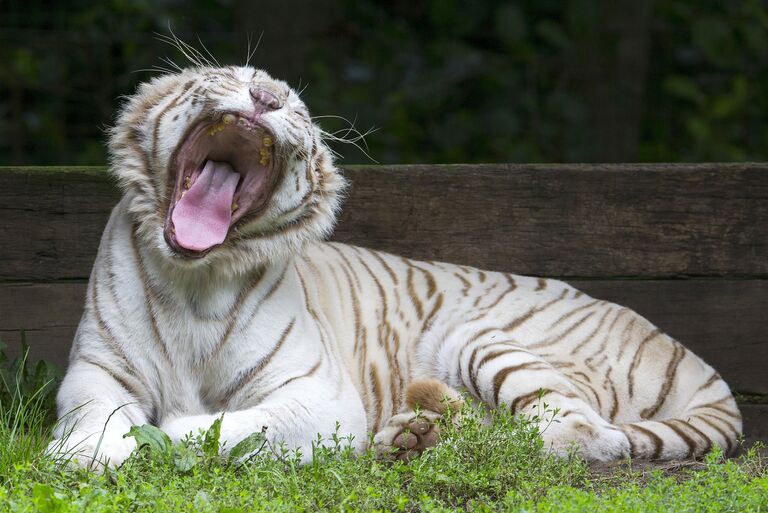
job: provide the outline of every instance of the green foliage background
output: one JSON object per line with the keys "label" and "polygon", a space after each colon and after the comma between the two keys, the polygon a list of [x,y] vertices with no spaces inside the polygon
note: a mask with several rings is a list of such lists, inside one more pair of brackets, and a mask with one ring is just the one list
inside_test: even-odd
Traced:
{"label": "green foliage background", "polygon": [[[222,63],[243,63],[248,33],[263,37],[253,62],[304,90],[303,96],[315,115],[344,115],[362,129],[379,128],[367,138],[372,158],[384,163],[636,161],[727,161],[764,160],[768,154],[768,2],[757,0],[542,0],[500,1],[440,0],[379,2],[372,0],[297,0],[279,3],[239,0],[137,0],[71,1],[52,6],[47,1],[0,1],[0,164],[104,164],[103,128],[111,123],[119,98],[154,73],[140,70],[163,64],[159,58],[166,55],[183,64],[178,52],[154,38],[154,32],[167,33],[169,25],[182,38],[195,44],[198,36]],[[366,157],[350,145],[338,147],[348,163],[367,162]],[[346,124],[329,117],[318,121],[330,131]]]}

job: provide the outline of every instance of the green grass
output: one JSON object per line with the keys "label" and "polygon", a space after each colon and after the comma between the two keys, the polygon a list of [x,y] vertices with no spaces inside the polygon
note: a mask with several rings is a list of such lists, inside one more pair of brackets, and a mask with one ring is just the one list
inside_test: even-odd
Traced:
{"label": "green grass", "polygon": [[[470,409],[458,426],[443,426],[443,443],[408,464],[381,462],[368,453],[353,457],[344,439],[330,440],[331,448],[316,448],[312,464],[299,466],[296,455],[284,451],[277,457],[266,457],[271,448],[265,447],[249,460],[219,457],[217,427],[174,447],[159,431],[148,427],[132,430],[143,447],[118,470],[101,474],[63,468],[42,454],[50,436],[52,399],[51,372],[44,364],[31,371],[22,358],[3,366],[3,389],[0,394],[0,511],[80,512],[85,511],[197,511],[210,512],[307,511],[327,510],[340,511],[589,511],[768,511],[768,463],[754,450],[737,460],[724,460],[719,453],[711,453],[700,466],[671,473],[659,471],[646,473],[622,464],[610,472],[597,472],[577,458],[559,460],[543,455],[541,440],[532,424],[498,412],[490,426],[484,425],[482,412]],[[264,438],[257,433],[234,451],[243,454],[263,446]]]}

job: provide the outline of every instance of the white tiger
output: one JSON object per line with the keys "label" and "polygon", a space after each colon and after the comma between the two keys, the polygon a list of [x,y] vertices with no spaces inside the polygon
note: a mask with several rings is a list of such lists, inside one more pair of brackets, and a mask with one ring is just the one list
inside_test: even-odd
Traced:
{"label": "white tiger", "polygon": [[[547,448],[561,455],[574,445],[585,459],[608,460],[630,457],[670,458],[699,457],[715,444],[731,453],[741,431],[741,417],[727,385],[710,366],[631,310],[585,295],[563,282],[409,259],[342,244],[319,242],[331,232],[345,183],[303,102],[288,85],[250,67],[196,67],[143,84],[122,110],[110,137],[111,170],[125,193],[106,226],[90,281],[85,311],[74,340],[68,371],[58,393],[59,424],[51,450],[77,453],[80,463],[105,462],[117,466],[136,448],[134,438],[122,438],[132,425],[156,424],[176,440],[209,426],[223,414],[221,433],[225,451],[264,426],[270,442],[300,449],[307,458],[318,435],[350,435],[357,450],[365,449],[373,432],[378,451],[409,458],[437,441],[432,424],[443,411],[441,397],[459,401],[456,389],[492,407],[511,408],[514,413],[533,413],[542,398],[561,413],[543,434]],[[413,408],[426,410],[417,419]]]}

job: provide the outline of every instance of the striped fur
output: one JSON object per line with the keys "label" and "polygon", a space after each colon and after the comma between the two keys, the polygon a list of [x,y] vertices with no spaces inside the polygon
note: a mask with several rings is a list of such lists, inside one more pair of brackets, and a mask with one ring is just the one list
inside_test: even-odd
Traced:
{"label": "striped fur", "polygon": [[[585,459],[608,460],[626,457],[676,458],[699,457],[716,444],[731,452],[741,431],[741,418],[727,385],[710,366],[633,311],[588,296],[559,281],[512,275],[435,262],[421,262],[347,245],[321,242],[333,225],[344,181],[298,95],[287,86],[252,68],[191,69],[145,83],[123,108],[111,137],[112,170],[125,193],[107,224],[90,280],[85,311],[74,341],[69,368],[57,399],[62,420],[57,433],[72,432],[60,449],[93,455],[106,422],[98,456],[117,465],[133,450],[133,440],[121,438],[133,424],[154,423],[178,440],[191,431],[207,427],[224,412],[221,434],[227,448],[266,425],[269,438],[309,455],[317,434],[330,435],[339,421],[342,434],[352,434],[356,448],[363,449],[371,434],[392,426],[389,419],[409,411],[405,392],[410,382],[434,379],[493,407],[504,407],[548,421],[541,404],[558,409],[560,418],[542,433],[549,449],[562,454],[574,443]],[[248,83],[265,80],[284,95],[285,106],[265,116],[275,136],[280,173],[267,207],[232,228],[225,242],[200,259],[176,256],[163,239],[163,221],[170,205],[174,153],[195,121],[216,112],[249,107]]]}

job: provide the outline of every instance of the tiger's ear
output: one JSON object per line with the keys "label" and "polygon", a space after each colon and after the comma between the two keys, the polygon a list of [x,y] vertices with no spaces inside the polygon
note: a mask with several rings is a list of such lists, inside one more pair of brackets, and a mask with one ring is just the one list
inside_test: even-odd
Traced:
{"label": "tiger's ear", "polygon": [[440,381],[432,379],[414,381],[406,388],[406,402],[410,409],[423,409],[432,411],[442,415],[450,408],[454,412],[462,408],[465,403],[457,391]]}

